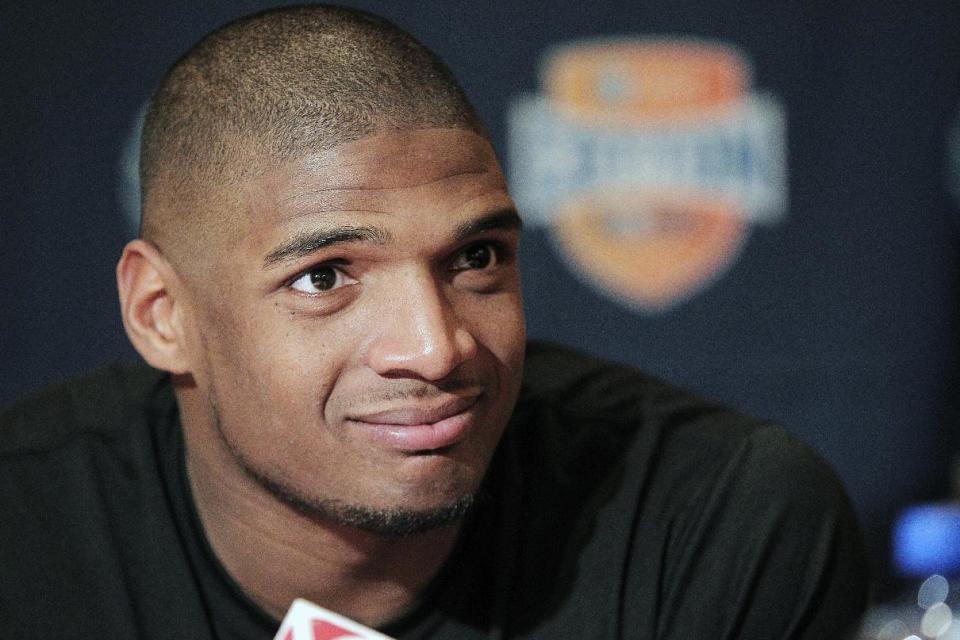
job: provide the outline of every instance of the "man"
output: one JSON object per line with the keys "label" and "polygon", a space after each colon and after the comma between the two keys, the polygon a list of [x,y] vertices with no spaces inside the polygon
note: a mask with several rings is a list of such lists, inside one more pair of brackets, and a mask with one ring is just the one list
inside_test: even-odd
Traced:
{"label": "man", "polygon": [[150,106],[142,144],[143,221],[141,238],[128,244],[116,269],[124,324],[132,343],[155,370],[115,368],[17,405],[4,415],[0,440],[0,628],[11,637],[270,638],[293,599],[302,597],[400,638],[816,638],[841,636],[852,629],[864,604],[863,559],[854,518],[840,488],[822,462],[776,427],[766,426],[636,373],[553,347],[525,344],[517,256],[520,223],[484,128],[447,69],[434,55],[395,26],[360,11],[332,7],[299,7],[264,12],[222,27],[195,46],[166,75]]}

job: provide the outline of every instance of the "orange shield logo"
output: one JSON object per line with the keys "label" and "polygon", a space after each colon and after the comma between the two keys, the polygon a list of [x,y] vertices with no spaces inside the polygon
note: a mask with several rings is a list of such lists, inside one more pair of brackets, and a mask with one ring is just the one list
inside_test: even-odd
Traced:
{"label": "orange shield logo", "polygon": [[778,104],[768,96],[751,93],[750,69],[741,53],[719,44],[656,39],[632,39],[576,43],[558,48],[547,55],[541,70],[544,94],[521,97],[510,111],[510,174],[515,198],[528,223],[547,225],[573,272],[608,295],[634,308],[650,311],[666,309],[692,296],[722,274],[737,257],[753,223],[775,221],[784,213],[786,197],[785,120]]}

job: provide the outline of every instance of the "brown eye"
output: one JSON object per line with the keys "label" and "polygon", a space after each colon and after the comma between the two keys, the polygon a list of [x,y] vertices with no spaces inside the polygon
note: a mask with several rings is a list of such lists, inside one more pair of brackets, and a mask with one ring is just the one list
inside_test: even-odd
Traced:
{"label": "brown eye", "polygon": [[486,243],[472,245],[464,250],[457,259],[454,264],[454,268],[461,270],[469,269],[480,270],[489,267],[495,260],[495,252],[491,245]]}
{"label": "brown eye", "polygon": [[332,266],[319,266],[309,270],[301,275],[289,285],[291,288],[302,293],[315,294],[332,290],[354,282],[343,274],[340,270]]}
{"label": "brown eye", "polygon": [[332,267],[324,267],[310,272],[310,281],[313,287],[318,290],[330,290],[336,283],[337,277],[337,273]]}

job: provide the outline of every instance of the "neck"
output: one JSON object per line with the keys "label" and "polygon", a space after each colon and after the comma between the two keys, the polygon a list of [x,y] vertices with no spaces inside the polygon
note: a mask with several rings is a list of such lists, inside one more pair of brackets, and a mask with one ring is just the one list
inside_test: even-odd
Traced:
{"label": "neck", "polygon": [[244,592],[274,617],[281,619],[295,598],[302,597],[371,627],[378,627],[399,617],[411,608],[450,555],[457,540],[460,526],[452,526],[404,537],[387,537],[306,515],[286,504],[249,477],[221,447],[213,447],[194,431],[185,428],[189,482],[204,531],[218,559]]}

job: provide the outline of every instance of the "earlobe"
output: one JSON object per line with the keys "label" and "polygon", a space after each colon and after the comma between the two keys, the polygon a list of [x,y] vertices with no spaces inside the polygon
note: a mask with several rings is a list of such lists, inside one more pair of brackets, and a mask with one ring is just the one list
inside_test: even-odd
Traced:
{"label": "earlobe", "polygon": [[149,364],[156,368],[176,374],[187,373],[190,369],[186,337],[182,319],[184,301],[177,298],[179,280],[168,260],[153,246],[144,240],[136,239],[127,244],[117,266],[117,280],[123,323],[127,334],[133,345]]}

